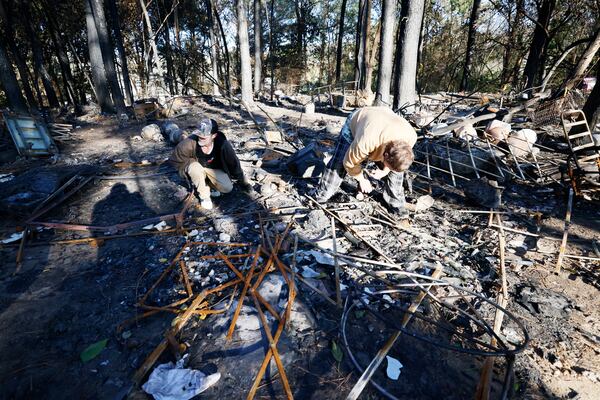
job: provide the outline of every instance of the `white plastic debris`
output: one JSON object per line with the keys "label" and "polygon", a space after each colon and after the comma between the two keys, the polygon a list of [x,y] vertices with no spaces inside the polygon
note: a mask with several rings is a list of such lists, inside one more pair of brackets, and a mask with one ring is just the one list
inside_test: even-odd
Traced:
{"label": "white plastic debris", "polygon": [[423,195],[418,198],[415,207],[415,211],[418,212],[423,211],[431,207],[434,203],[434,199],[429,195]]}
{"label": "white plastic debris", "polygon": [[394,380],[398,380],[401,370],[403,366],[400,362],[400,361],[392,357],[388,356],[386,356],[387,362],[387,370],[386,370],[388,378]]}
{"label": "white plastic debris", "polygon": [[502,121],[498,120],[493,120],[488,123],[485,132],[489,135],[496,141],[505,140],[511,132],[511,125]]}
{"label": "white plastic debris", "polygon": [[477,132],[471,123],[460,127],[455,130],[456,136],[464,140],[469,141],[476,139],[478,137]]}
{"label": "white plastic debris", "polygon": [[331,255],[314,250],[313,250],[306,252],[306,253],[313,256],[318,264],[322,264],[327,265],[334,266],[335,264],[334,258]]}
{"label": "white plastic debris", "polygon": [[141,131],[140,137],[141,136],[144,140],[159,142],[164,141],[164,138],[161,133],[160,127],[156,124],[152,124],[145,126]]}
{"label": "white plastic debris", "polygon": [[0,183],[8,182],[9,181],[13,179],[14,177],[13,175],[9,173],[10,174],[0,174]]}
{"label": "white plastic debris", "polygon": [[161,222],[155,225],[154,228],[158,230],[158,231],[162,231],[168,228],[166,221],[161,221]]}
{"label": "white plastic debris", "polygon": [[12,243],[22,239],[23,235],[23,232],[18,232],[14,233],[9,237],[1,241],[0,242],[4,244]]}
{"label": "white plastic debris", "polygon": [[219,240],[222,242],[230,242],[231,238],[232,237],[228,234],[223,232],[219,234]]}
{"label": "white plastic debris", "polygon": [[317,272],[311,268],[307,266],[303,266],[302,276],[305,278],[315,278],[321,275]]}
{"label": "white plastic debris", "polygon": [[192,398],[216,383],[221,377],[221,373],[207,375],[200,371],[196,370],[182,368],[185,358],[180,360],[175,364],[171,362],[157,366],[151,374],[148,380],[142,387],[145,392],[151,395],[157,400],[187,400]]}

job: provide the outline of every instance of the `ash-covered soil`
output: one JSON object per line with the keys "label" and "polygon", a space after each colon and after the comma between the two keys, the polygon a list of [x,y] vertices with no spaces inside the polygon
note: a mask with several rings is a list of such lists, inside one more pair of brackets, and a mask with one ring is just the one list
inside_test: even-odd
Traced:
{"label": "ash-covered soil", "polygon": [[[0,246],[0,399],[51,398],[152,398],[131,384],[134,373],[163,338],[176,315],[165,311],[131,322],[145,311],[137,305],[179,253],[195,294],[237,277],[216,255],[221,250],[243,274],[250,269],[250,259],[234,257],[255,251],[264,230],[273,235],[284,233],[292,215],[296,221],[289,234],[328,249],[331,245],[331,218],[305,198],[318,180],[293,175],[280,161],[296,149],[287,142],[275,144],[276,152],[266,150],[248,114],[220,103],[195,99],[183,116],[172,120],[185,130],[205,115],[217,120],[236,149],[246,173],[253,181],[254,191],[246,194],[236,187],[233,192],[214,199],[215,210],[205,211],[194,201],[184,219],[183,230],[175,233],[173,220],[158,230],[134,228],[114,232],[47,229],[34,230],[24,249],[22,265],[15,265],[19,242]],[[525,326],[531,341],[516,357],[513,399],[565,398],[595,399],[600,391],[600,333],[599,262],[567,258],[559,275],[554,273],[566,209],[566,195],[557,187],[510,183],[503,193],[502,226],[518,231],[506,231],[506,262],[509,299],[507,310]],[[80,121],[72,140],[61,145],[61,155],[55,163],[22,160],[1,166],[0,172],[15,175],[14,181],[2,182],[3,198],[16,193],[29,192],[43,199],[76,173],[96,176],[67,200],[38,219],[47,222],[107,227],[180,212],[186,194],[185,183],[165,161],[174,147],[166,141],[156,142],[136,139],[145,123],[131,121],[121,128],[113,118],[92,116]],[[384,252],[403,270],[429,275],[439,262],[444,266],[443,279],[495,301],[501,289],[497,227],[489,226],[488,215],[470,212],[483,209],[442,180],[430,186],[416,179],[409,203],[430,194],[435,204],[422,211],[410,212],[410,227],[397,225],[381,207],[381,195],[376,193],[359,202],[350,180],[326,207]],[[297,283],[299,292],[277,347],[295,398],[345,398],[360,375],[344,345],[341,322],[342,310],[302,283]],[[242,286],[235,291],[226,290],[207,299],[219,313],[193,317],[176,339],[185,345],[186,366],[208,373],[221,372],[221,379],[198,397],[208,399],[245,398],[269,346],[253,300],[245,300],[231,341],[226,337]],[[398,381],[387,378],[385,361],[372,379],[399,399],[474,398],[484,357],[450,351],[403,334],[389,353],[403,364]],[[297,147],[316,142],[329,153],[345,117],[318,113],[308,116],[299,112],[261,104]],[[359,305],[349,314],[345,331],[352,356],[365,367],[394,330]],[[593,257],[600,237],[600,209],[597,202],[577,198],[574,206],[567,253]],[[335,300],[335,279],[331,259],[300,239],[297,256],[297,273],[309,283]],[[162,308],[186,297],[186,286],[179,269],[173,268],[150,293],[145,304]],[[279,312],[286,308],[290,287],[277,271],[267,275],[259,293]],[[381,261],[374,251],[337,225],[338,249],[341,253]],[[284,398],[284,392],[277,366],[271,361],[256,398]],[[9,237],[33,210],[25,204],[18,204],[2,215],[2,237]],[[362,273],[352,266],[342,265],[341,282],[344,296],[376,285],[359,279]],[[507,362],[498,358],[493,369],[492,398],[499,398]],[[106,347],[92,360],[84,363],[79,356],[86,347],[106,338]],[[284,241],[280,257],[284,264],[292,266],[293,240]],[[382,299],[373,299],[372,306],[389,317],[395,318]],[[384,398],[371,385],[360,398]],[[260,110],[254,116],[270,130],[276,130]],[[426,332],[432,327],[423,321],[413,324],[415,331]],[[507,321],[502,334],[509,338],[517,329]],[[414,294],[390,296],[391,302],[400,303]],[[175,360],[167,349],[156,364]],[[191,243],[248,243],[246,247]],[[272,331],[278,326],[274,317],[266,312]],[[426,299],[423,310],[436,310],[436,305]],[[437,339],[457,343],[451,335],[437,335]],[[387,268],[361,263],[362,267],[375,271]],[[33,179],[43,172],[41,183]],[[441,320],[443,313],[431,312]]]}

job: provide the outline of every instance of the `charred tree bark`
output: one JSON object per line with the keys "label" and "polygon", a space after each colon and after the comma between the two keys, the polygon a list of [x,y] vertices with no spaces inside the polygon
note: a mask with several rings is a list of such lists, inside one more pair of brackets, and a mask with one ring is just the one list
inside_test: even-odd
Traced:
{"label": "charred tree bark", "polygon": [[[58,32],[58,24],[52,13],[47,13],[47,20],[48,24],[47,27],[53,43],[53,47],[59,63],[64,89],[63,96],[75,107],[75,112],[79,114],[81,111],[81,107],[73,84],[74,80],[70,65],[70,61],[65,50],[66,46],[62,38]],[[43,5],[48,9],[57,7],[55,0],[53,0],[49,3]]]}
{"label": "charred tree bark", "polygon": [[88,46],[90,63],[94,88],[98,103],[102,112],[113,113],[115,109],[113,101],[110,95],[108,82],[100,44],[100,40],[98,36],[97,26],[95,22],[92,6],[89,0],[85,0],[86,22]]}
{"label": "charred tree bark", "polygon": [[416,83],[417,61],[421,24],[423,20],[424,4],[424,0],[402,0],[402,13],[396,52],[394,95],[393,108],[406,107],[414,102],[416,95]]}
{"label": "charred tree bark", "polygon": [[366,78],[367,60],[369,53],[369,40],[368,40],[370,29],[371,0],[360,0],[359,7],[359,14],[357,27],[355,61],[355,72],[354,79],[357,83],[358,88],[362,90],[366,90]]}
{"label": "charred tree bark", "polygon": [[[52,83],[52,79],[49,74],[45,66],[42,46],[39,39],[33,29],[31,20],[29,17],[25,24],[26,30],[31,46],[34,64],[34,67],[42,82],[48,103],[51,108],[58,108],[60,105]],[[31,15],[32,10],[29,8],[27,3],[23,2],[23,7],[22,12],[26,15]]]}
{"label": "charred tree bark", "polygon": [[465,62],[463,68],[463,73],[460,86],[460,91],[464,91],[470,89],[470,79],[472,56],[473,56],[475,40],[477,25],[481,0],[474,0],[471,12],[469,23],[467,44]]}
{"label": "charred tree bark", "polygon": [[262,36],[261,13],[261,7],[260,0],[254,0],[254,92],[257,93],[261,91],[262,87],[261,80],[262,82]]}
{"label": "charred tree bark", "polygon": [[11,14],[12,10],[9,8],[10,4],[5,4],[4,0],[0,2],[0,19],[4,21],[4,41],[8,48],[12,54],[18,71],[25,96],[31,109],[37,109],[37,105],[29,79],[29,71],[24,59],[21,55],[21,52],[16,43],[15,39],[16,35],[13,24],[13,20]]}
{"label": "charred tree bark", "polygon": [[[593,59],[596,54],[600,48],[600,30],[598,30],[592,42],[588,46],[586,50],[579,61],[573,73],[564,86],[565,90],[568,91],[575,87],[584,77],[586,71]],[[600,82],[597,82],[596,85],[600,85]]]}
{"label": "charred tree bark", "polygon": [[[319,64],[319,83],[326,81],[330,84],[330,69],[331,65],[330,63],[329,52],[326,51],[328,45],[327,40],[327,30],[322,28],[321,28],[319,32],[320,47],[319,48],[319,58],[321,61]],[[323,13],[322,17],[324,21],[327,21],[329,16],[329,2],[325,2],[323,6]],[[325,75],[327,75],[327,79],[325,79]]]}
{"label": "charred tree bark", "polygon": [[210,44],[211,63],[212,71],[211,75],[215,82],[213,84],[213,96],[219,96],[220,94],[218,82],[219,81],[218,66],[218,57],[217,53],[218,43],[216,36],[216,32],[218,28],[215,22],[215,18],[212,11],[211,3],[207,0],[206,5],[208,12],[208,18],[210,39],[211,45]]}
{"label": "charred tree bark", "polygon": [[394,46],[393,46],[395,26],[396,0],[383,0],[382,19],[382,32],[380,48],[379,66],[378,73],[375,105],[380,106],[385,105],[390,106],[390,89],[392,77],[393,57]]}
{"label": "charred tree bark", "polygon": [[139,0],[142,11],[143,16],[145,21],[148,35],[148,39],[152,50],[152,54],[153,60],[159,77],[164,78],[164,69],[162,63],[160,59],[156,42],[156,36],[152,27],[151,22],[149,15],[147,11],[146,5],[144,0]]}
{"label": "charred tree bark", "polygon": [[344,25],[346,6],[347,0],[342,0],[340,15],[337,46],[336,59],[335,81],[338,82],[340,81],[342,64],[343,36],[344,36]]}
{"label": "charred tree bark", "polygon": [[225,85],[226,91],[226,95],[231,99],[231,84],[230,75],[231,71],[230,64],[230,55],[227,44],[225,32],[222,25],[217,9],[215,5],[214,0],[209,0],[211,5],[212,13],[213,18],[216,20],[221,36],[222,43],[223,47],[223,51],[225,56],[225,64],[226,70],[224,76]]}
{"label": "charred tree bark", "polygon": [[28,114],[29,111],[26,105],[19,86],[5,47],[4,41],[0,39],[0,80],[10,106],[15,113]]}
{"label": "charred tree bark", "polygon": [[[372,94],[372,87],[373,71],[379,49],[381,33],[381,20],[377,24],[375,35],[372,44],[369,45],[369,54],[366,58],[367,62],[365,68],[365,83],[364,85],[369,94]],[[371,42],[368,40],[369,44]]]}
{"label": "charred tree bark", "polygon": [[297,66],[303,70],[302,76],[304,74],[304,70],[306,67],[306,31],[307,29],[306,24],[307,4],[305,4],[304,0],[295,0],[294,2],[296,19],[296,36],[295,51],[298,62]]}
{"label": "charred tree bark", "polygon": [[538,83],[541,78],[543,67],[541,60],[544,60],[549,40],[549,26],[556,3],[556,0],[543,0],[540,6],[538,4],[538,15],[536,25],[534,31],[524,72],[525,88],[532,89]]}
{"label": "charred tree bark", "polygon": [[[170,95],[176,95],[176,76],[173,62],[172,51],[169,28],[169,24],[168,9],[163,0],[162,6],[165,16],[165,25],[162,29],[162,33],[164,42],[164,54],[166,63],[167,75],[167,83],[169,90]],[[159,19],[161,20],[164,18],[159,14]],[[158,7],[159,11],[162,7]],[[161,30],[160,26],[158,29]]]}
{"label": "charred tree bark", "polygon": [[117,113],[120,114],[125,112],[125,106],[123,96],[118,82],[114,60],[114,51],[110,42],[104,10],[103,0],[88,0],[90,3],[98,36],[99,44],[107,80],[109,85],[113,102],[116,108]]}
{"label": "charred tree bark", "polygon": [[274,1],[276,0],[271,0],[269,14],[270,15],[269,20],[269,48],[270,70],[271,79],[270,84],[270,98],[272,102],[274,97],[275,80],[275,76],[274,72],[275,68],[275,47],[273,31],[274,21]]}
{"label": "charred tree bark", "polygon": [[591,130],[594,131],[599,123],[600,125],[600,66],[597,69],[597,82],[589,96],[583,108],[583,111],[585,115]]}
{"label": "charred tree bark", "polygon": [[236,0],[237,27],[240,53],[241,81],[241,99],[248,107],[252,106],[254,102],[252,88],[252,74],[248,35],[248,29],[247,14],[245,0]]}
{"label": "charred tree bark", "polygon": [[108,0],[109,10],[111,14],[113,29],[115,37],[115,41],[119,55],[119,61],[120,59],[122,77],[126,101],[129,105],[133,105],[133,94],[127,60],[127,56],[125,52],[123,38],[121,33],[120,20],[116,0]]}

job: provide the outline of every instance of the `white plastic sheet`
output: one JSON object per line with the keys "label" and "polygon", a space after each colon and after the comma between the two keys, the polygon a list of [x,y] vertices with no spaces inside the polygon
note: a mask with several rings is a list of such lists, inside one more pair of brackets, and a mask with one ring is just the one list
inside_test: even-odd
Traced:
{"label": "white plastic sheet", "polygon": [[218,381],[221,376],[218,372],[214,374],[207,375],[200,371],[196,370],[183,368],[184,358],[176,364],[171,362],[157,366],[151,374],[148,380],[142,387],[145,392],[151,395],[157,400],[188,400],[207,389]]}

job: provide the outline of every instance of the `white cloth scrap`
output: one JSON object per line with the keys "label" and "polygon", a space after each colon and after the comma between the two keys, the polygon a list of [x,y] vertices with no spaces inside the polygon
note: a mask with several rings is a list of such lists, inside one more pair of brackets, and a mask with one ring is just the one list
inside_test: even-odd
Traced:
{"label": "white cloth scrap", "polygon": [[142,387],[145,392],[151,395],[157,400],[188,400],[207,389],[218,381],[221,376],[218,372],[214,374],[207,375],[200,371],[196,370],[183,368],[183,359],[176,364],[171,362],[157,366],[151,374],[148,380]]}

